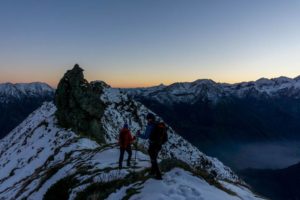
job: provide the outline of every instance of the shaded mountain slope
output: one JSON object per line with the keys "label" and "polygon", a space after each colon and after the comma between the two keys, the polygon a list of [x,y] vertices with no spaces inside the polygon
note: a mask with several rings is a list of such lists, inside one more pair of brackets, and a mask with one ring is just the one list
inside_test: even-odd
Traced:
{"label": "shaded mountain slope", "polygon": [[0,133],[0,138],[2,138],[25,119],[28,115],[36,109],[41,106],[44,101],[49,101],[53,100],[54,90],[48,85],[44,83],[28,83],[20,84],[22,83],[14,84],[8,83],[0,84],[0,128],[1,126]]}
{"label": "shaded mountain slope", "polygon": [[300,185],[300,163],[297,164],[284,169],[276,170],[264,170],[250,169],[241,171],[240,174],[249,184],[251,184],[256,191],[275,200],[295,200],[300,198],[299,183]]}

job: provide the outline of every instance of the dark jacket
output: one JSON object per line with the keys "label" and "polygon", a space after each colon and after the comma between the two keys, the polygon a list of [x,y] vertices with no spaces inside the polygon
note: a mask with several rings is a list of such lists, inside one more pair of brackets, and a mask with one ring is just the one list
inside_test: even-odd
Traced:
{"label": "dark jacket", "polygon": [[154,130],[156,126],[156,123],[154,122],[150,122],[152,123],[148,123],[145,131],[143,134],[139,135],[140,138],[145,139],[149,139],[150,137],[150,136]]}
{"label": "dark jacket", "polygon": [[139,137],[143,139],[149,139],[150,144],[153,144],[162,145],[161,142],[161,134],[158,128],[158,124],[160,123],[154,122],[149,122],[147,126],[145,131],[144,134],[140,135]]}

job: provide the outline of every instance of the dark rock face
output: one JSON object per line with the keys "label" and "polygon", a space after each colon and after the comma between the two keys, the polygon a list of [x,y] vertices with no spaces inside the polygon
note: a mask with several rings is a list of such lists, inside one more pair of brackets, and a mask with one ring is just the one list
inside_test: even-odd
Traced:
{"label": "dark rock face", "polygon": [[57,88],[55,95],[55,102],[57,109],[56,115],[59,124],[63,127],[68,128],[72,128],[76,133],[80,134],[94,138],[97,142],[101,143],[105,142],[104,136],[104,132],[101,123],[101,118],[104,112],[104,105],[101,101],[99,97],[101,88],[97,87],[97,90],[96,90],[84,79],[83,70],[76,64],[72,70],[68,70],[60,81]]}

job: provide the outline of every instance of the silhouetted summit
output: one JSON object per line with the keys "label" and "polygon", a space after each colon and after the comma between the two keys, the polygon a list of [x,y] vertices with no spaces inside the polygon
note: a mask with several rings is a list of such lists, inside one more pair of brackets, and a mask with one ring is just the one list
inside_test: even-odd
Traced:
{"label": "silhouetted summit", "polygon": [[101,123],[101,118],[103,114],[104,110],[104,105],[101,101],[99,97],[99,93],[96,93],[93,88],[84,77],[83,72],[84,71],[77,63],[72,70],[68,70],[60,81],[57,88],[55,95],[55,104],[57,108],[56,116],[60,125],[66,128],[72,128],[76,132],[81,134],[90,136],[94,138],[99,142],[103,143],[104,141],[103,129]]}

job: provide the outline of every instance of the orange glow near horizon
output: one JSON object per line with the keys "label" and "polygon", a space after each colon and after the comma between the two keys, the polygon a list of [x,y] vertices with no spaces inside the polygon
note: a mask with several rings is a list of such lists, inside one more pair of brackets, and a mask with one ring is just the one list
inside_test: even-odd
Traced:
{"label": "orange glow near horizon", "polygon": [[[146,72],[145,73],[133,74],[129,73],[125,74],[119,73],[120,74],[91,73],[91,70],[86,70],[84,73],[85,77],[88,81],[101,80],[105,82],[109,85],[116,88],[132,88],[147,87],[156,86],[160,84],[169,85],[176,82],[192,82],[199,79],[210,79],[216,82],[229,83],[231,84],[236,83],[248,81],[254,81],[258,79],[263,77],[268,78],[273,78],[281,76],[285,76],[293,78],[300,75],[300,70],[299,72],[296,70],[290,73],[286,73],[282,70],[275,70],[277,71],[272,73],[269,71],[255,72],[251,72],[238,71],[235,73],[226,72],[228,73],[208,73],[200,75],[202,73],[194,73],[194,74],[186,72],[184,73],[177,72],[172,74],[162,74],[158,75],[154,73],[150,74]],[[39,72],[32,73],[28,72],[6,73],[8,71],[4,71],[0,75],[0,83],[8,82],[17,83],[40,82],[44,82],[50,85],[51,87],[56,88],[59,81],[64,73],[62,69],[52,74],[47,74]],[[268,76],[264,76],[263,74],[269,74]]]}
{"label": "orange glow near horizon", "polygon": [[[144,82],[131,80],[127,81],[116,81],[108,79],[106,80],[102,80],[105,82],[112,87],[117,88],[136,88],[149,87],[156,86],[161,84],[168,85],[172,84],[176,82],[191,82],[195,81],[199,79],[208,79],[210,78],[196,78],[198,79],[181,80],[151,81]],[[58,84],[59,80],[49,80],[33,79],[29,79],[23,78],[25,79],[15,80],[17,79],[7,80],[1,81],[1,83],[7,83],[5,82],[16,83],[22,83],[39,82],[43,82],[48,84],[52,87],[56,89]],[[229,80],[222,80],[210,79],[212,80],[216,82],[233,84],[243,82],[254,81],[262,77],[258,77],[258,78],[243,79]],[[275,78],[280,76],[281,75],[277,76],[265,77],[263,78]],[[290,78],[294,78],[297,76],[286,76]],[[88,81],[94,81],[89,79],[88,79]],[[102,79],[94,79],[96,80],[100,80]]]}

